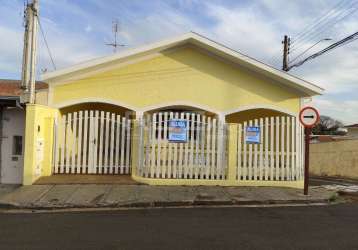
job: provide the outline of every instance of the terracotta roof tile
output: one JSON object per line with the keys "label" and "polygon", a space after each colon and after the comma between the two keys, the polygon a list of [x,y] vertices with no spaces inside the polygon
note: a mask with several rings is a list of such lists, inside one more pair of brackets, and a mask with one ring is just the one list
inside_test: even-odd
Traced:
{"label": "terracotta roof tile", "polygon": [[345,126],[345,128],[358,128],[358,123],[356,124],[354,124]]}
{"label": "terracotta roof tile", "polygon": [[[21,80],[1,79],[0,80],[0,96],[20,96],[21,92],[21,87],[20,89],[21,84]],[[47,89],[48,88],[48,84],[40,81],[36,81],[36,90],[45,89]]]}

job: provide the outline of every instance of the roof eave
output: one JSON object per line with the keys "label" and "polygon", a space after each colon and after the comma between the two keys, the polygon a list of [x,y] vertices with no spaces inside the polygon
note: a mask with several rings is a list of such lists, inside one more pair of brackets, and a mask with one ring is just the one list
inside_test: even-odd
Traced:
{"label": "roof eave", "polygon": [[240,53],[230,48],[197,34],[198,33],[193,33],[194,42],[195,44],[197,40],[203,44],[208,45],[215,49],[221,48],[219,50],[239,60],[244,64],[249,64],[249,69],[262,73],[266,76],[270,78],[280,78],[279,80],[284,83],[289,83],[292,88],[295,85],[300,86],[299,90],[304,93],[305,93],[309,96],[322,95],[324,91],[324,89],[318,86],[299,78],[277,69],[271,66],[261,62],[255,59]]}
{"label": "roof eave", "polygon": [[116,54],[92,60],[69,67],[64,69],[46,73],[42,75],[42,79],[50,84],[52,81],[80,71],[94,67],[97,67],[116,60],[125,60],[131,57],[143,54],[157,52],[189,42],[200,47],[204,47],[212,50],[219,54],[224,55],[229,60],[235,61],[236,63],[244,65],[253,70],[264,74],[265,76],[297,89],[308,96],[322,95],[325,90],[313,84],[291,75],[286,72],[283,72],[268,65],[258,61],[255,59],[245,55],[196,33],[191,32],[180,36],[137,48],[132,49]]}
{"label": "roof eave", "polygon": [[94,59],[88,61],[73,65],[73,66],[51,72],[48,72],[41,75],[41,80],[48,82],[55,78],[76,72],[87,68],[94,67],[111,62],[116,60],[123,59],[136,55],[142,54],[147,52],[160,51],[170,47],[176,46],[184,43],[191,38],[189,34],[185,34],[179,37],[168,39],[158,42],[136,48],[129,49],[125,51],[109,56],[106,56]]}

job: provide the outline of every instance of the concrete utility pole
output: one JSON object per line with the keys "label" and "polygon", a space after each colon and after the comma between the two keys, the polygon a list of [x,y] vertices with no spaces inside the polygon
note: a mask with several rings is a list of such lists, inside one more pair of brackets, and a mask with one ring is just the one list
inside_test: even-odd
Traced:
{"label": "concrete utility pole", "polygon": [[284,40],[282,41],[283,47],[283,63],[282,70],[286,71],[290,70],[288,68],[288,57],[289,53],[290,39],[286,34],[284,37]]}
{"label": "concrete utility pole", "polygon": [[25,21],[24,23],[25,29],[24,36],[23,55],[22,66],[21,87],[24,91],[24,92],[28,91],[29,73],[28,69],[30,54],[30,43],[29,45],[30,39],[29,40],[30,34],[30,29],[32,32],[32,22],[29,21],[30,17],[29,8],[29,6],[26,6],[24,17]]}
{"label": "concrete utility pole", "polygon": [[23,53],[22,74],[22,82],[21,86],[24,91],[21,96],[21,103],[35,103],[35,91],[36,69],[36,58],[37,42],[38,20],[38,9],[39,5],[38,0],[33,0],[32,3],[28,3],[26,7],[25,14],[25,22],[24,45]]}

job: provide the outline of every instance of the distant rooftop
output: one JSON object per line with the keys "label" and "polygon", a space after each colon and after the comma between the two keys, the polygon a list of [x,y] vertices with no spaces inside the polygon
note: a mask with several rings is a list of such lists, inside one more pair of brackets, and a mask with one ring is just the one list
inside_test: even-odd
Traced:
{"label": "distant rooftop", "polygon": [[[0,79],[0,96],[20,96],[21,92],[21,80],[4,79]],[[36,81],[36,90],[45,89],[49,88],[48,87],[48,84],[44,82],[40,81]]]}
{"label": "distant rooftop", "polygon": [[358,128],[358,123],[354,124],[345,126],[345,128]]}

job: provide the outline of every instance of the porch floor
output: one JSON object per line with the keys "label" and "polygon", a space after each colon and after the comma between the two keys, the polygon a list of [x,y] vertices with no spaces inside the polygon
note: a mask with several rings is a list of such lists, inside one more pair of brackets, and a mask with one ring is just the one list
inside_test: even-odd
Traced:
{"label": "porch floor", "polygon": [[130,175],[92,175],[94,174],[88,175],[81,175],[73,174],[75,175],[67,174],[55,174],[55,175],[40,177],[34,184],[42,185],[61,184],[108,184],[131,185],[141,185],[141,184],[133,180]]}

